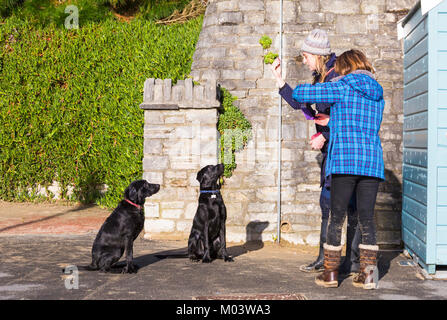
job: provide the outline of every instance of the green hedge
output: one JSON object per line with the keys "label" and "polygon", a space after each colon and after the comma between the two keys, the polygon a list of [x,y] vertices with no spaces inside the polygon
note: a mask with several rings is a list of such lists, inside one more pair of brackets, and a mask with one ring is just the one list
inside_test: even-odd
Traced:
{"label": "green hedge", "polygon": [[[142,177],[143,114],[138,106],[142,102],[144,81],[148,78],[159,78],[184,79],[190,71],[194,49],[200,32],[203,18],[192,20],[182,25],[162,26],[137,18],[128,23],[121,23],[110,18],[100,23],[85,23],[80,29],[68,30],[51,26],[39,27],[30,20],[12,15],[0,24],[0,199],[9,200],[30,200],[36,197],[36,185],[47,186],[57,180],[65,192],[68,186],[75,186],[72,200],[97,203],[107,207],[115,207],[129,181]],[[108,185],[108,192],[102,197],[96,188],[104,184]]]}
{"label": "green hedge", "polygon": [[7,17],[13,15],[22,19],[26,18],[36,24],[42,26],[52,24],[58,28],[63,28],[65,20],[67,16],[65,10],[68,5],[77,5],[79,16],[79,23],[81,27],[90,22],[101,22],[115,17],[111,9],[118,13],[128,16],[137,17],[152,21],[155,21],[170,16],[175,10],[182,11],[191,0],[67,0],[61,3],[54,0],[0,0],[0,17]]}

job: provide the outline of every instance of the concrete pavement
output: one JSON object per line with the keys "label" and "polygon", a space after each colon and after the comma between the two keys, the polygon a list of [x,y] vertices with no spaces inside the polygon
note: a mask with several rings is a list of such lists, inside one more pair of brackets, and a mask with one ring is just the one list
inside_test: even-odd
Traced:
{"label": "concrete pavement", "polygon": [[273,244],[229,244],[229,251],[235,258],[234,263],[226,263],[217,259],[210,264],[195,263],[177,255],[186,251],[186,241],[151,241],[138,238],[135,243],[134,252],[135,262],[141,268],[137,274],[105,274],[97,272],[79,271],[77,281],[71,281],[73,274],[63,274],[60,269],[72,265],[86,265],[90,263],[90,250],[95,234],[71,236],[0,236],[0,252],[2,252],[0,268],[0,299],[111,299],[115,300],[160,299],[241,299],[245,297],[252,299],[262,299],[262,295],[268,295],[272,299],[327,299],[331,300],[360,299],[447,299],[447,286],[445,281],[425,280],[420,274],[420,269],[413,266],[402,266],[398,263],[408,259],[397,252],[381,252],[379,267],[380,273],[379,289],[371,291],[356,288],[352,286],[350,278],[342,280],[339,288],[328,289],[317,287],[314,283],[315,274],[308,274],[298,271],[298,266],[311,261],[314,256],[291,247],[283,247]]}
{"label": "concrete pavement", "polygon": [[53,204],[8,203],[0,201],[0,288],[0,299],[56,299],[93,300],[100,299],[127,300],[148,299],[152,300],[233,299],[301,299],[315,300],[378,299],[386,300],[399,299],[447,299],[447,282],[440,280],[426,280],[420,269],[398,251],[381,251],[379,259],[379,290],[369,291],[353,287],[350,278],[341,279],[339,288],[320,288],[314,284],[315,274],[302,273],[298,269],[301,264],[307,264],[315,258],[317,251],[316,247],[279,245],[268,242],[242,243],[228,243],[228,250],[235,260],[232,264],[217,259],[210,264],[194,263],[180,255],[186,252],[187,240],[146,240],[140,237],[134,242],[134,262],[141,268],[137,274],[104,274],[97,272],[79,271],[77,278],[73,278],[74,274],[62,274],[62,267],[86,265],[90,263],[91,246],[97,231],[111,211],[92,206],[84,206]]}

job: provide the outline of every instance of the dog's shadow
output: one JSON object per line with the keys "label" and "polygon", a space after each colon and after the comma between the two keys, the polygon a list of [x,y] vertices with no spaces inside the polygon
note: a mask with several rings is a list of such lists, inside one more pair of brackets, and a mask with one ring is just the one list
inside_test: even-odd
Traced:
{"label": "dog's shadow", "polygon": [[269,226],[269,222],[259,221],[251,221],[246,227],[246,241],[244,244],[231,247],[226,249],[231,257],[237,257],[252,251],[261,250],[264,246],[262,239],[262,232]]}

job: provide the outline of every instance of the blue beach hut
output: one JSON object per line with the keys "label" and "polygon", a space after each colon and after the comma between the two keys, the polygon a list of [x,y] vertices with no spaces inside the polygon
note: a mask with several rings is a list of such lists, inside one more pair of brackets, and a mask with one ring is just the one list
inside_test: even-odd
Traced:
{"label": "blue beach hut", "polygon": [[420,1],[399,24],[398,33],[403,40],[404,60],[404,70],[403,111],[404,115],[403,132],[403,193],[402,216],[402,238],[405,248],[416,261],[430,274],[435,273],[438,266],[447,265],[447,0],[442,1]]}

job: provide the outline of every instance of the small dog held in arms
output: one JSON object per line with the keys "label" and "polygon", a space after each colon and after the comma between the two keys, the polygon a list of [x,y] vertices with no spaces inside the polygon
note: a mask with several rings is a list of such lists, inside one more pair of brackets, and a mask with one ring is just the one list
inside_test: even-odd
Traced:
{"label": "small dog held in arms", "polygon": [[225,204],[220,193],[218,181],[224,170],[224,164],[210,165],[206,166],[199,171],[197,175],[197,179],[200,183],[200,192],[198,208],[194,217],[191,231],[188,242],[188,256],[190,260],[195,261],[202,259],[202,262],[207,263],[218,257],[227,261],[233,261],[232,257],[229,256],[226,249],[226,232],[225,225],[227,216]]}
{"label": "small dog held in arms", "polygon": [[133,262],[133,243],[143,229],[144,223],[144,212],[143,208],[146,198],[158,192],[160,188],[160,184],[151,184],[144,180],[135,180],[125,189],[124,196],[124,200],[122,200],[102,225],[94,241],[92,249],[92,261],[90,265],[77,267],[80,270],[87,270],[92,271],[99,270],[103,272],[117,272],[111,268],[117,263],[126,250],[126,265],[118,272],[125,273],[136,273],[138,268]]}

